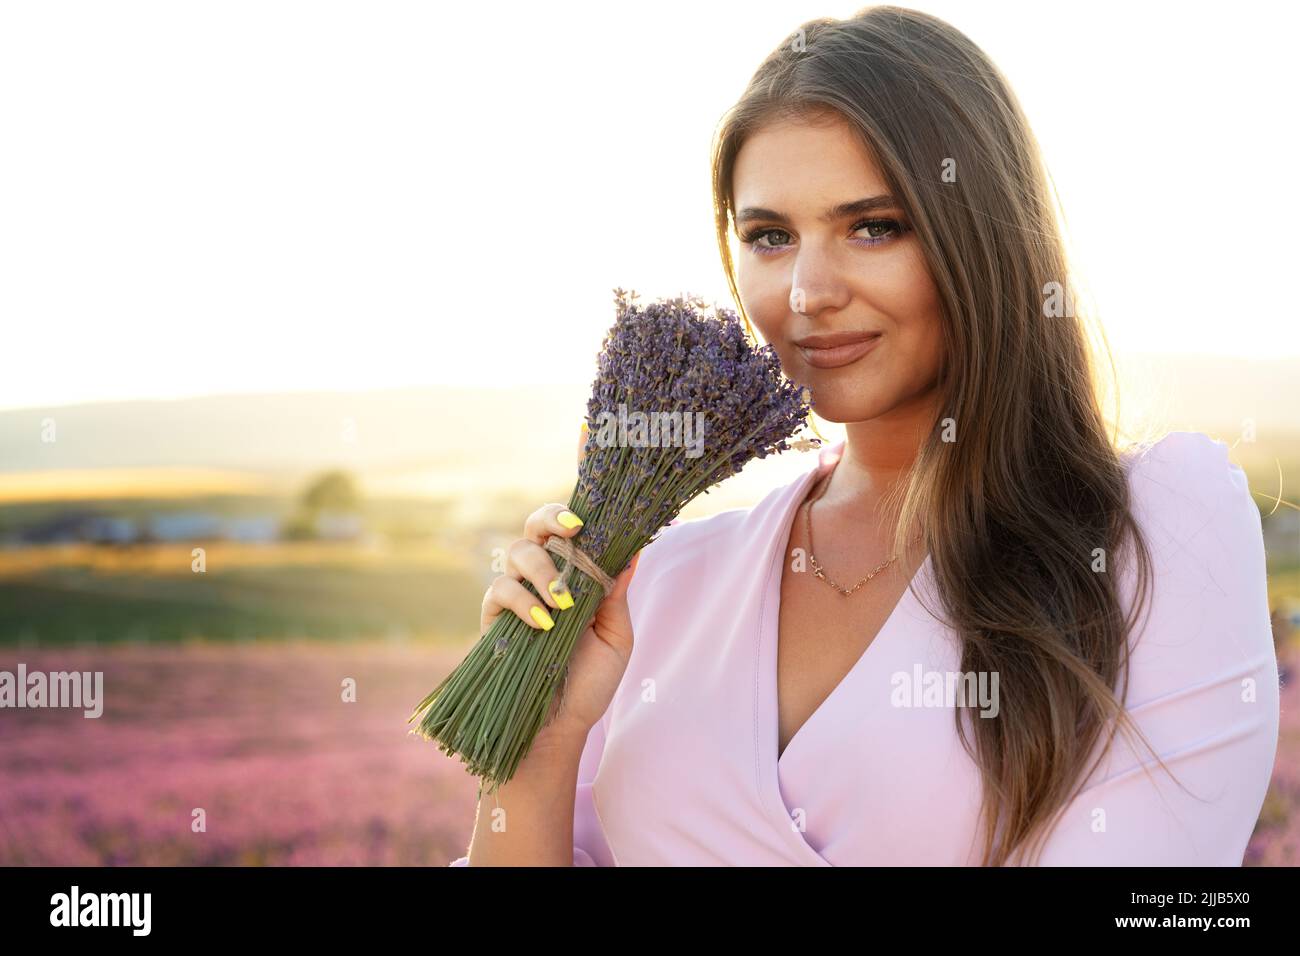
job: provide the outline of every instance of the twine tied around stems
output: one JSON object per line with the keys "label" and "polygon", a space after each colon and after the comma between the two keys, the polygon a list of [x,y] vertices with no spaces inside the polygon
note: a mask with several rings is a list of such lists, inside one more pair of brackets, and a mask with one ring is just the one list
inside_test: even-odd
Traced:
{"label": "twine tied around stems", "polygon": [[615,579],[606,574],[598,564],[569,538],[551,534],[544,543],[545,549],[564,558],[568,563],[561,573],[561,579],[567,586],[570,572],[575,566],[602,587],[604,594],[608,594],[615,586]]}

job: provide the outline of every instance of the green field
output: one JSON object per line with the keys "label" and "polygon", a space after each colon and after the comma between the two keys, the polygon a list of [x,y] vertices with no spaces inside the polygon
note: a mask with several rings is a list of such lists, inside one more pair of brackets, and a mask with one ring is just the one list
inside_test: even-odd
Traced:
{"label": "green field", "polygon": [[484,579],[469,566],[458,566],[443,555],[409,549],[377,557],[346,545],[314,545],[307,549],[275,545],[258,547],[255,561],[229,561],[230,552],[215,545],[209,552],[208,571],[192,573],[187,549],[171,549],[177,570],[158,570],[156,562],[143,563],[143,549],[107,549],[110,561],[86,556],[84,548],[65,553],[23,555],[32,569],[21,568],[11,554],[0,578],[0,643],[70,644],[127,641],[174,641],[192,637],[235,640],[304,637],[338,639],[409,636],[462,639],[476,631]]}

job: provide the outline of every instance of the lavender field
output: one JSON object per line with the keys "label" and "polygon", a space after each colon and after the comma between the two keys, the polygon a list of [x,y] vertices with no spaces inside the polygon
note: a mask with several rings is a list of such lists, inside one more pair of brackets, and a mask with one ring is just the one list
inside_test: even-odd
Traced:
{"label": "lavender field", "polygon": [[[433,744],[406,733],[406,719],[419,701],[461,657],[423,643],[381,642],[154,645],[0,652],[0,667],[12,670],[20,659],[32,670],[103,670],[105,707],[97,720],[69,710],[7,710],[0,725],[0,865],[443,865],[463,853],[471,832],[478,782]],[[194,808],[205,810],[206,833],[190,829]],[[356,702],[341,699],[344,678],[356,680]]]}
{"label": "lavender field", "polygon": [[[478,782],[432,744],[407,733],[406,718],[425,693],[458,661],[462,652],[415,641],[139,645],[0,651],[0,669],[57,670],[104,671],[104,716],[90,720],[71,710],[6,710],[0,728],[0,865],[444,865],[463,853],[471,834]],[[1300,658],[1294,645],[1283,652],[1282,732],[1272,787],[1247,854],[1246,865],[1289,866],[1300,864]],[[356,681],[356,702],[342,701],[342,681]],[[194,809],[205,811],[206,831],[192,832]]]}

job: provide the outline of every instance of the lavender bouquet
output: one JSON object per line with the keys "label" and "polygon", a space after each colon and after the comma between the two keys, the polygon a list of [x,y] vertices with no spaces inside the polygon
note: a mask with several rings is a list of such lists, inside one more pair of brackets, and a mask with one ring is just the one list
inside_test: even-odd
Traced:
{"label": "lavender bouquet", "polygon": [[[492,790],[511,779],[549,715],[558,687],[561,691],[573,645],[588,626],[614,577],[692,500],[740,470],[750,460],[795,447],[817,447],[818,438],[787,442],[808,418],[808,393],[784,378],[773,346],[753,347],[736,313],[723,308],[708,316],[700,299],[680,297],[638,307],[635,294],[615,289],[616,321],[605,337],[588,406],[587,437],[575,487],[567,506],[585,522],[580,534],[556,548],[557,566],[575,600],[571,609],[555,613],[555,627],[539,632],[506,609],[495,619],[464,660],[420,703],[408,721],[421,720],[413,733],[437,743],[442,752],[456,755]],[[530,581],[522,584],[540,598]]]}

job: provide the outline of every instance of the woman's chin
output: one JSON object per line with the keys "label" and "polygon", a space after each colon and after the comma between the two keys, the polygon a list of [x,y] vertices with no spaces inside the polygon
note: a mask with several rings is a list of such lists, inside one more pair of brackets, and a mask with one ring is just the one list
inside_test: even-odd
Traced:
{"label": "woman's chin", "polygon": [[865,421],[877,417],[889,409],[889,403],[869,399],[859,391],[855,394],[841,395],[827,394],[827,388],[816,389],[809,386],[812,396],[812,410],[820,418],[826,421],[841,424]]}

